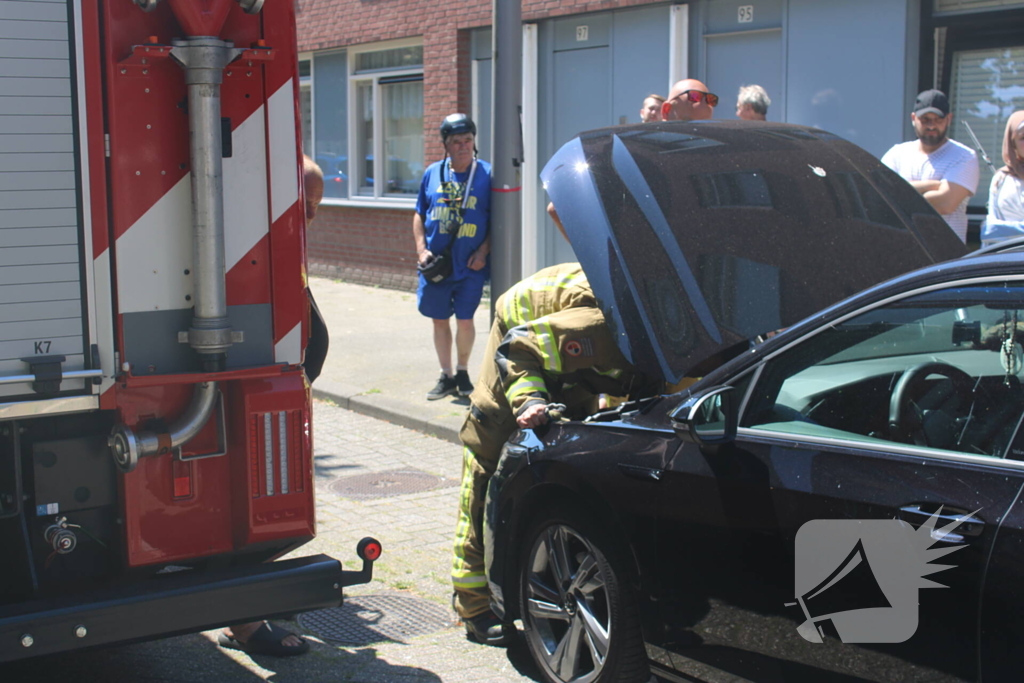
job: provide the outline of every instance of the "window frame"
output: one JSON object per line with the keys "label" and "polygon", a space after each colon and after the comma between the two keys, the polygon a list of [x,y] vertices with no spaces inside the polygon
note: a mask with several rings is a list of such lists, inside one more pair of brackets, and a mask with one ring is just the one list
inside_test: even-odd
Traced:
{"label": "window frame", "polygon": [[[922,54],[934,52],[935,48],[935,29],[944,28],[946,32],[941,55],[941,65],[936,64],[930,59],[922,59],[919,74],[918,92],[935,86],[952,98],[952,69],[956,53],[981,49],[998,49],[1024,46],[1024,34],[1020,33],[1024,25],[1024,6],[1018,5],[998,8],[977,9],[968,11],[928,12],[926,6],[922,22]],[[969,203],[967,210],[968,218],[977,221],[987,215],[984,206]],[[985,149],[996,168],[1002,167],[1000,149]],[[974,196],[985,195],[987,204],[988,187],[980,184]],[[937,66],[940,70],[941,79],[936,84],[934,70]],[[973,142],[969,139],[959,141],[974,149]],[[976,229],[972,225],[969,229],[969,241]],[[979,164],[984,164],[979,155]]]}
{"label": "window frame", "polygon": [[[311,159],[315,159],[315,113],[316,109],[315,102],[315,88],[313,88],[315,63],[313,52],[300,52],[297,56],[297,62],[309,62],[309,66],[310,72],[309,76],[298,76],[298,82],[301,102],[301,94],[303,90],[309,90],[310,124],[308,134],[311,148],[303,150],[304,154]],[[304,130],[302,137],[304,143],[307,136]],[[300,121],[302,113],[300,107]]]}
{"label": "window frame", "polygon": [[[982,455],[975,455],[910,444],[887,442],[876,443],[855,438],[823,437],[762,429],[756,426],[747,427],[738,426],[737,436],[759,442],[783,442],[799,448],[826,446],[843,450],[860,450],[900,456],[909,456],[937,460],[986,465],[992,467],[1001,467],[1017,470],[1024,470],[1024,460],[1015,460]],[[895,302],[939,290],[966,286],[992,284],[1011,284],[1024,285],[1024,275],[997,275],[965,278],[932,284],[888,296],[827,321],[759,359],[753,367],[745,369],[727,383],[735,384],[753,374],[743,396],[739,401],[739,425],[743,424],[753,396],[768,363],[779,356],[793,350],[798,346],[846,321]]]}
{"label": "window frame", "polygon": [[348,162],[349,178],[358,178],[359,161],[354,151],[359,149],[359,140],[358,127],[352,124],[357,118],[359,103],[356,95],[359,85],[372,82],[373,120],[373,147],[371,152],[374,156],[373,168],[374,178],[380,178],[382,182],[374,181],[373,195],[355,194],[356,188],[354,183],[349,183],[349,201],[364,200],[372,200],[376,202],[383,200],[398,201],[407,204],[415,205],[416,197],[412,196],[386,193],[384,189],[386,182],[386,165],[384,131],[384,118],[381,114],[384,108],[384,86],[380,82],[381,78],[389,79],[395,77],[423,75],[422,69],[409,69],[355,73],[350,65],[348,110],[349,114],[348,143],[350,152]]}
{"label": "window frame", "polygon": [[[318,124],[316,118],[316,84],[317,58],[342,53],[346,54],[346,72],[345,76],[347,121],[345,134],[349,151],[346,171],[350,180],[359,177],[360,168],[354,152],[358,147],[358,134],[354,122],[358,113],[358,105],[356,95],[358,83],[372,81],[373,111],[373,178],[384,178],[387,169],[384,159],[385,142],[383,138],[384,124],[380,106],[382,91],[380,80],[398,76],[418,76],[422,79],[425,71],[424,66],[405,68],[356,72],[355,67],[358,54],[408,47],[420,47],[424,43],[420,36],[360,45],[299,53],[298,60],[310,60],[310,107],[312,158],[315,158]],[[359,195],[352,181],[347,183],[348,197],[323,197],[322,205],[335,206],[411,209],[415,208],[416,196],[389,194],[383,190],[386,183],[375,181],[373,195]]]}

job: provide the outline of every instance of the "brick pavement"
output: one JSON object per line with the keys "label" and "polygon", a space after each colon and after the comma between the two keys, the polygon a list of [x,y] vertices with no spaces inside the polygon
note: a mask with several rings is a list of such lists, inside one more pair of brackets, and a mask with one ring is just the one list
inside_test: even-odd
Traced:
{"label": "brick pavement", "polygon": [[[383,642],[360,647],[343,647],[327,644],[307,634],[313,647],[306,656],[283,660],[223,650],[215,646],[216,631],[146,643],[50,657],[0,666],[0,681],[7,683],[45,683],[68,680],[78,683],[105,683],[116,680],[162,683],[250,683],[262,680],[298,683],[521,683],[539,679],[522,641],[508,650],[486,647],[467,641],[461,627],[452,626],[402,642]],[[296,552],[296,556],[323,552],[338,558],[349,568],[358,568],[354,545],[365,535],[374,535],[383,543],[384,555],[375,566],[373,583],[350,588],[349,595],[369,595],[397,591],[447,606],[451,589],[448,576],[458,488],[452,486],[415,494],[361,501],[344,499],[329,490],[327,484],[338,476],[412,468],[451,480],[460,477],[461,455],[459,446],[318,401],[314,405],[314,436],[319,522],[319,537]],[[281,622],[285,628],[302,631],[296,622]]]}

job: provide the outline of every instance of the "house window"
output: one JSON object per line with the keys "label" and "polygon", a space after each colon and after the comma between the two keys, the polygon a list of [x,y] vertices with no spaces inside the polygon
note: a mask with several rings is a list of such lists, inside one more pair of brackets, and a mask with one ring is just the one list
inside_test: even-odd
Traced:
{"label": "house window", "polygon": [[[310,97],[302,90],[303,131],[312,130],[304,142],[324,172],[326,202],[399,200],[411,202],[416,196],[423,171],[423,46],[393,43],[382,49],[367,50],[360,48],[313,54],[309,69]],[[300,61],[300,86],[304,67]]]}
{"label": "house window", "polygon": [[386,81],[381,79],[380,86],[382,106],[384,152],[387,160],[384,170],[387,193],[415,196],[418,191],[423,171],[423,89],[422,78],[406,79],[398,78]]}
{"label": "house window", "polygon": [[306,155],[313,157],[312,134],[312,111],[311,88],[312,83],[311,72],[311,63],[309,59],[299,60],[300,106],[303,150]]}
{"label": "house window", "polygon": [[423,139],[423,49],[420,44],[357,53],[354,58],[354,67],[351,79],[355,102],[352,141],[356,154],[350,165],[354,174],[359,168],[359,174],[352,186],[353,196],[380,198],[411,198],[416,196],[424,168]]}
{"label": "house window", "polygon": [[324,199],[345,199],[349,197],[347,160],[348,161],[348,65],[346,52],[334,52],[314,55],[313,64],[313,136],[316,161],[324,174]]}
{"label": "house window", "polygon": [[[1002,166],[1002,140],[1007,119],[1016,110],[1024,108],[1024,72],[1017,66],[1024,61],[1024,46],[958,50],[953,54],[950,92],[953,108],[953,127],[951,137],[972,147],[974,143],[964,123],[969,124],[997,169]],[[992,170],[979,158],[980,178],[976,194],[971,199],[970,206],[982,208],[986,205]]]}
{"label": "house window", "polygon": [[[973,148],[975,144],[968,130],[968,124],[996,168],[1003,166],[1001,155],[1002,140],[1006,122],[1012,112],[1024,107],[1024,71],[1020,67],[1024,52],[1024,0],[940,0],[933,6],[934,12],[931,18],[937,43],[932,49],[935,59],[935,79],[923,79],[949,94],[953,119],[950,137]],[[970,201],[968,211],[976,220],[985,215],[992,171],[979,156],[980,177],[977,191]]]}

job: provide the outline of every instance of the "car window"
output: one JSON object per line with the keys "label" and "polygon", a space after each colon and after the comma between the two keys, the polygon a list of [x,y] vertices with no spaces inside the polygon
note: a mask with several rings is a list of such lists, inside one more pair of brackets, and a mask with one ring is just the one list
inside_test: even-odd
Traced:
{"label": "car window", "polygon": [[882,306],[832,325],[768,361],[748,402],[741,426],[796,435],[857,440],[864,442],[894,442],[975,455],[1005,457],[1017,431],[1024,408],[1022,342],[1024,338],[1024,288],[1015,285],[963,287],[932,292]]}

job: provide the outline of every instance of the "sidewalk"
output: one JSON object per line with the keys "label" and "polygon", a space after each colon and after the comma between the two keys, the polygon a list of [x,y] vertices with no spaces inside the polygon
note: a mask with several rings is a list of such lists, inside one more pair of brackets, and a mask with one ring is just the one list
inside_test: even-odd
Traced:
{"label": "sidewalk", "polygon": [[[425,395],[438,379],[439,367],[433,345],[431,321],[417,312],[415,293],[345,283],[310,276],[309,283],[330,332],[330,349],[322,373],[313,385],[313,397],[332,402],[341,407],[457,443],[469,399],[452,396],[429,402]],[[490,324],[489,302],[486,298],[477,310],[475,321],[477,337],[469,365],[470,378],[476,382]]]}

